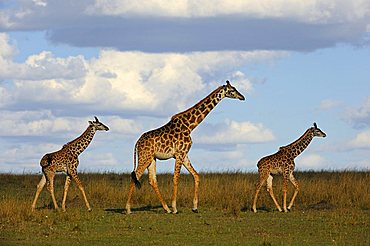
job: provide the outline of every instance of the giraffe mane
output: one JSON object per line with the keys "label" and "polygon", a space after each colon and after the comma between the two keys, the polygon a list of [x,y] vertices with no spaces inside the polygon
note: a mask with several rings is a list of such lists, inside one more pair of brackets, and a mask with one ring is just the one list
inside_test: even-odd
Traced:
{"label": "giraffe mane", "polygon": [[312,128],[310,128],[306,130],[305,133],[293,142],[287,145],[283,146],[280,147],[279,150],[283,150],[294,145],[299,142],[304,138],[306,137],[309,132],[310,132]]}
{"label": "giraffe mane", "polygon": [[189,108],[182,112],[176,114],[171,117],[171,120],[175,118],[180,116],[181,115],[185,114],[190,111],[194,108],[195,108],[204,103],[209,97],[211,95],[219,91],[224,87],[222,86],[220,86],[217,88],[204,98],[193,106]]}

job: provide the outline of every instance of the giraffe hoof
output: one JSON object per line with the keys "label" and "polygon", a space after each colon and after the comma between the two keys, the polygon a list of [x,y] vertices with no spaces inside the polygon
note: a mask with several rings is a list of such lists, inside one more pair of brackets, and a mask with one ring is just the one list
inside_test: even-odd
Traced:
{"label": "giraffe hoof", "polygon": [[192,212],[197,213],[199,213],[198,209],[194,209],[193,207]]}
{"label": "giraffe hoof", "polygon": [[91,212],[93,210],[90,208],[89,207],[88,212]]}
{"label": "giraffe hoof", "polygon": [[173,211],[172,214],[178,214],[178,211]]}
{"label": "giraffe hoof", "polygon": [[291,209],[289,208],[288,207],[286,212],[291,212]]}

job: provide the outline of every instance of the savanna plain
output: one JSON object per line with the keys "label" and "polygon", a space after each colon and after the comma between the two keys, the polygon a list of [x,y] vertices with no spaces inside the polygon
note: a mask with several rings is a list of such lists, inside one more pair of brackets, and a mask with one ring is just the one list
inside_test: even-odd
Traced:
{"label": "savanna plain", "polygon": [[[80,178],[84,184],[86,193],[93,210],[88,212],[78,189],[73,182],[67,195],[67,212],[55,211],[48,191],[44,188],[38,201],[36,211],[31,213],[31,205],[41,174],[0,174],[0,245],[370,245],[370,171],[346,171],[336,172],[332,171],[312,172],[307,171],[294,174],[300,183],[300,191],[291,212],[283,213],[277,211],[266,190],[261,190],[257,205],[258,213],[250,212],[256,182],[258,178],[258,173],[201,173],[199,200],[199,213],[192,213],[193,179],[189,174],[181,174],[178,195],[178,214],[165,214],[145,175],[141,180],[143,185],[140,190],[135,190],[133,201],[133,214],[126,215],[124,210],[130,179],[129,174],[106,173],[81,173]],[[163,196],[169,205],[172,194],[172,174],[159,174],[157,178]],[[55,182],[55,195],[61,204],[65,175],[57,175]],[[276,176],[274,180],[274,191],[281,205],[282,190],[282,176]],[[293,192],[293,187],[289,185],[288,202]]]}

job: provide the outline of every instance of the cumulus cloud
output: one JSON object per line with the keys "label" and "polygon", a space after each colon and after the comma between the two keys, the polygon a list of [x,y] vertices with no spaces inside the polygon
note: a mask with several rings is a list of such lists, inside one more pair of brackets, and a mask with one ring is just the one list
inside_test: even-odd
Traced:
{"label": "cumulus cloud", "polygon": [[314,153],[312,154],[308,154],[304,155],[298,159],[297,158],[296,164],[296,168],[302,170],[311,170],[309,169],[318,170],[323,170],[328,169],[330,165],[329,164],[328,160],[321,156],[321,155]]}
{"label": "cumulus cloud", "polygon": [[257,1],[248,1],[238,0],[234,1],[220,0],[216,1],[212,0],[204,0],[200,1],[194,0],[182,0],[174,2],[170,1],[149,0],[138,2],[114,0],[115,1],[105,0],[97,0],[94,4],[86,8],[86,13],[95,15],[142,16],[181,17],[189,18],[194,17],[211,17],[223,15],[235,15],[259,18],[273,17],[274,18],[286,18],[297,19],[304,22],[336,22],[342,20],[351,20],[363,18],[367,14],[370,9],[370,5],[365,1],[353,1],[349,2],[343,1],[298,1],[292,0],[286,1],[282,0],[272,1],[265,0]]}
{"label": "cumulus cloud", "polygon": [[370,2],[361,0],[351,1],[336,1],[332,0],[320,1],[270,1],[266,0],[260,1],[194,1],[186,0],[173,2],[156,0],[135,2],[129,1],[112,1],[98,0],[92,3],[88,1],[54,1],[45,2],[41,1],[21,1],[14,8],[6,9],[0,12],[0,17],[3,21],[0,25],[0,30],[47,30],[49,39],[54,42],[84,47],[111,47],[121,50],[139,50],[147,52],[176,52],[230,50],[278,49],[281,50],[313,50],[318,48],[329,47],[339,43],[359,44],[363,42],[370,22]]}
{"label": "cumulus cloud", "polygon": [[370,149],[370,130],[366,130],[366,131],[361,132],[356,135],[354,139],[353,139],[348,143],[349,147],[356,149],[360,148],[361,149]]}
{"label": "cumulus cloud", "polygon": [[[3,96],[0,105],[16,108],[27,105],[28,110],[43,108],[48,109],[50,105],[64,115],[69,114],[68,106],[73,105],[78,108],[90,111],[109,112],[125,111],[127,112],[161,116],[177,112],[190,106],[194,103],[194,98],[202,98],[227,79],[243,93],[252,89],[252,84],[244,73],[237,69],[250,63],[279,58],[287,54],[283,52],[265,51],[243,52],[228,51],[220,52],[194,52],[181,54],[173,53],[160,54],[137,52],[123,52],[112,50],[102,50],[97,58],[86,59],[81,56],[61,58],[55,56],[50,52],[43,51],[39,54],[29,56],[24,63],[16,63],[10,58],[4,59],[8,65],[7,69],[0,69],[0,78],[5,78],[13,81],[11,87],[0,86],[0,92]],[[162,111],[156,111],[159,107]],[[3,39],[7,40],[6,34]]]}
{"label": "cumulus cloud", "polygon": [[369,96],[366,100],[360,107],[356,108],[349,108],[346,113],[345,116],[346,119],[356,127],[359,128],[367,127],[370,126],[370,98]]}
{"label": "cumulus cloud", "polygon": [[196,143],[203,145],[216,145],[220,146],[225,145],[233,145],[251,143],[262,143],[272,141],[276,138],[275,137],[271,130],[264,127],[263,124],[258,123],[244,122],[239,122],[227,119],[224,122],[215,124],[209,124],[209,123],[202,127],[202,131],[196,134]]}
{"label": "cumulus cloud", "polygon": [[4,111],[0,111],[2,116],[2,126],[0,129],[0,136],[6,137],[13,136],[38,136],[53,135],[57,134],[60,136],[64,136],[74,134],[81,132],[88,126],[87,119],[84,121],[79,118],[75,117],[70,117],[66,118],[56,117],[52,114],[50,110],[32,111]]}
{"label": "cumulus cloud", "polygon": [[329,99],[325,99],[321,101],[320,104],[319,108],[323,110],[328,110],[336,107],[340,105],[340,102],[336,100]]}

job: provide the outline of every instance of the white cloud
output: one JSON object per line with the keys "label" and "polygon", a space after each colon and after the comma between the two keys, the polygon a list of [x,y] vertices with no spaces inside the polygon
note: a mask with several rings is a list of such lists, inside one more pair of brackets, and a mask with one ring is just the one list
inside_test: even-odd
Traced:
{"label": "white cloud", "polygon": [[174,2],[170,1],[152,0],[141,1],[139,2],[115,0],[116,1],[106,0],[96,0],[93,6],[87,6],[86,13],[95,15],[144,16],[177,17],[193,18],[196,17],[212,17],[226,15],[246,16],[250,18],[284,18],[295,19],[305,22],[323,23],[332,22],[351,21],[362,18],[369,13],[370,5],[368,1],[359,0],[357,1],[337,1],[331,0],[321,1],[313,0],[305,1],[287,0],[277,0],[273,1],[265,0],[253,1],[234,0],[236,1],[220,0],[217,1],[213,0],[182,0]]}
{"label": "white cloud", "polygon": [[17,4],[0,11],[0,29],[13,31],[36,30],[47,30],[49,41],[56,43],[61,43],[81,47],[109,47],[121,50],[139,50],[147,52],[179,52],[202,51],[231,50],[292,50],[305,51],[334,46],[339,43],[347,43],[357,45],[366,41],[367,26],[370,22],[370,2],[365,0],[342,1],[332,0],[321,1],[317,0],[298,1],[294,0],[283,1],[253,0],[249,1],[207,0],[200,1],[192,0],[169,1],[155,0],[142,1],[98,0],[94,2],[93,1],[49,1],[22,1]]}
{"label": "white cloud", "polygon": [[363,127],[370,126],[370,97],[368,97],[366,101],[358,108],[352,108],[348,109],[345,116],[348,121],[352,123],[355,127]]}
{"label": "white cloud", "polygon": [[139,123],[133,120],[129,119],[123,119],[116,116],[112,116],[107,119],[107,122],[104,122],[110,129],[113,134],[130,135],[138,134],[142,131],[142,127],[138,125],[140,124]]}
{"label": "white cloud", "polygon": [[253,143],[259,143],[268,142],[276,139],[271,130],[267,129],[261,123],[241,122],[233,121],[228,119],[223,122],[214,125],[208,124],[202,128],[202,132],[197,134],[196,143],[202,144],[213,145],[223,145]]}
{"label": "white cloud", "polygon": [[307,170],[311,169],[316,170],[327,170],[329,166],[329,162],[325,158],[318,154],[314,153],[313,154],[309,154],[303,155],[296,160],[296,169],[301,170]]}
{"label": "white cloud", "polygon": [[366,131],[361,132],[356,135],[354,139],[351,140],[348,145],[349,145],[350,148],[355,148],[355,149],[359,148],[364,149],[370,149],[370,130],[366,130]]}
{"label": "white cloud", "polygon": [[56,135],[61,136],[75,134],[81,132],[88,126],[87,120],[83,121],[78,118],[68,117],[58,118],[52,115],[51,111],[47,110],[40,111],[0,111],[2,116],[2,126],[0,129],[0,136],[45,136],[49,135],[51,137]]}
{"label": "white cloud", "polygon": [[[250,63],[279,58],[286,55],[286,52],[263,51],[245,52],[196,52],[180,54],[172,53],[159,54],[136,52],[121,52],[113,50],[102,50],[98,58],[86,59],[82,56],[62,58],[56,57],[50,52],[43,51],[39,54],[29,56],[24,63],[14,63],[11,58],[5,59],[7,67],[0,68],[0,78],[5,78],[13,81],[13,86],[7,87],[0,86],[0,92],[3,96],[0,105],[15,105],[22,103],[31,106],[35,104],[48,108],[52,104],[64,113],[69,110],[64,106],[75,105],[80,108],[91,109],[102,111],[134,111],[154,115],[164,115],[177,112],[195,103],[194,98],[201,98],[227,79],[243,93],[247,90],[252,90],[252,85],[246,75],[237,69]],[[7,40],[6,34],[2,40]]]}
{"label": "white cloud", "polygon": [[326,110],[334,108],[340,105],[340,102],[336,100],[329,99],[325,99],[320,102],[320,109]]}

